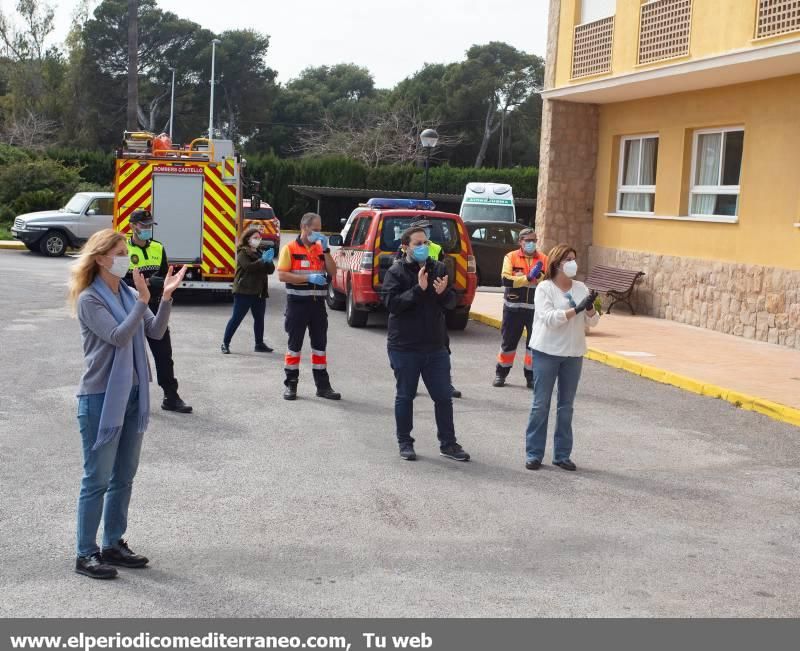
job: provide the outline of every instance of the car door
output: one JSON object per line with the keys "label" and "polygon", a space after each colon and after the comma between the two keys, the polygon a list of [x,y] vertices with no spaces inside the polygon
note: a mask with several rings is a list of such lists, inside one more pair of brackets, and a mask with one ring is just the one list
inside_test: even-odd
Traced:
{"label": "car door", "polygon": [[87,239],[94,233],[104,229],[112,227],[113,198],[99,197],[90,201],[81,217],[80,238]]}

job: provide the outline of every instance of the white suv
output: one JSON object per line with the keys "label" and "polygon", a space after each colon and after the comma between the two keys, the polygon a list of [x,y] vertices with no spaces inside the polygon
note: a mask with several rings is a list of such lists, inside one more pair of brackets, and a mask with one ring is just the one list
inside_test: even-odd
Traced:
{"label": "white suv", "polygon": [[80,248],[92,234],[100,230],[112,227],[112,221],[114,194],[110,192],[81,192],[74,195],[64,207],[56,210],[35,212],[17,216],[11,230],[14,238],[23,242],[30,251],[37,251],[48,256],[55,257],[64,255],[68,247]]}

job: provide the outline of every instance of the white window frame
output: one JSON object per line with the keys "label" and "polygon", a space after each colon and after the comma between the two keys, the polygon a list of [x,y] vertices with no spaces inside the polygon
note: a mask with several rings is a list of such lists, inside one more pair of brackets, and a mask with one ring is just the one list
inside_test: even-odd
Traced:
{"label": "white window frame", "polygon": [[[621,209],[622,194],[636,193],[641,194],[653,194],[653,205],[655,209],[655,201],[656,185],[647,186],[637,185],[624,185],[625,146],[627,142],[637,140],[642,141],[646,139],[654,139],[658,140],[660,146],[660,138],[658,133],[645,134],[629,136],[625,136],[620,139],[619,164],[616,203],[616,214],[625,215],[653,215],[655,211],[626,211]],[[640,151],[639,168],[637,178],[641,181],[641,156],[642,146],[640,142]],[[657,171],[657,159],[656,157],[656,173]]]}
{"label": "white window frame", "polygon": [[[744,160],[744,147],[740,164],[739,176],[740,180],[739,185],[731,186],[721,185],[725,153],[724,148],[724,133],[745,131],[744,125],[738,126],[722,127],[694,130],[692,141],[692,156],[689,199],[687,209],[689,217],[695,219],[709,221],[717,221],[737,224],[741,205],[741,177]],[[709,134],[723,134],[723,147],[720,158],[719,179],[720,185],[695,185],[699,136]],[[697,214],[692,212],[693,198],[695,194],[734,195],[738,196],[736,215]]]}

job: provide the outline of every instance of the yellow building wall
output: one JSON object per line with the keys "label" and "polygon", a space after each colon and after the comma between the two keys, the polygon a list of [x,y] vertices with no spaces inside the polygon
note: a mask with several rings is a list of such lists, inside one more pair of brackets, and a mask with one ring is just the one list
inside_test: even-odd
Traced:
{"label": "yellow building wall", "polygon": [[765,39],[754,40],[758,0],[693,0],[689,56],[638,66],[639,17],[642,0],[617,0],[615,20],[611,73],[571,80],[572,46],[574,28],[580,17],[580,0],[561,0],[561,5],[556,62],[556,87],[564,86],[617,75],[666,66],[692,59],[702,58],[735,50],[741,50],[800,38],[800,31]]}
{"label": "yellow building wall", "polygon": [[[596,193],[592,242],[599,246],[672,255],[800,269],[800,229],[792,225],[800,219],[800,75],[740,85],[600,106]],[[692,130],[717,126],[743,126],[745,131],[740,187],[739,219],[737,224],[680,221],[606,216],[615,209],[619,154],[620,136],[659,133],[655,207],[655,215],[685,217],[691,164]]]}

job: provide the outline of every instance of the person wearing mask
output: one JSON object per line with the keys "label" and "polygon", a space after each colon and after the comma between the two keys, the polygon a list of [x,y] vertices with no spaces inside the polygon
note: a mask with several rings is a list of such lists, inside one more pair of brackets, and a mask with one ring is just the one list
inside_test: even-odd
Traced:
{"label": "person wearing mask", "polygon": [[519,237],[519,249],[508,253],[504,259],[502,271],[502,284],[504,288],[504,303],[501,330],[501,347],[497,360],[494,387],[503,387],[514,363],[518,345],[524,329],[527,333],[526,351],[523,369],[527,387],[533,388],[533,362],[531,353],[527,346],[530,341],[534,318],[534,299],[536,287],[547,269],[547,256],[537,250],[538,238],[533,228],[526,228],[521,231]]}
{"label": "person wearing mask", "polygon": [[[431,240],[431,223],[427,220],[417,220],[410,224],[410,228],[422,228],[429,243],[429,257],[434,260],[444,262],[446,256],[443,250],[442,246]],[[407,254],[406,248],[401,244],[396,255],[396,259],[402,260]],[[452,397],[458,399],[462,398],[462,392],[456,389],[452,384],[452,377],[451,380],[451,387]],[[448,336],[447,349],[449,354],[451,354],[449,343],[449,334]]]}
{"label": "person wearing mask", "polygon": [[411,435],[413,428],[413,403],[421,377],[434,403],[436,423],[441,455],[459,461],[468,461],[470,457],[457,442],[454,425],[448,342],[444,311],[455,308],[458,296],[449,284],[446,265],[430,258],[429,241],[423,228],[411,227],[402,234],[401,241],[406,251],[405,258],[395,261],[386,273],[382,288],[382,299],[389,312],[387,336],[388,355],[396,380],[395,417],[400,456],[406,460],[415,460],[414,440]]}
{"label": "person wearing mask", "polygon": [[327,336],[328,322],[325,301],[330,276],[335,275],[336,265],[330,253],[328,238],[321,233],[321,217],[315,213],[306,213],[300,220],[300,235],[281,250],[277,267],[280,281],[286,283],[287,301],[285,320],[285,329],[288,335],[288,348],[285,358],[285,389],[283,397],[287,400],[296,400],[302,347],[306,331],[308,331],[312,350],[311,358],[317,396],[332,400],[340,400],[342,395],[332,389],[327,368]]}
{"label": "person wearing mask", "polygon": [[[142,568],[149,562],[147,558],[132,551],[123,537],[126,531],[128,509],[145,431],[149,421],[149,369],[145,345],[145,338],[159,339],[166,333],[172,304],[172,295],[185,276],[185,267],[176,273],[170,267],[164,275],[161,286],[162,296],[156,316],[149,309],[151,294],[144,275],[136,268],[132,273],[136,292],[121,281],[129,270],[129,255],[125,237],[110,228],[91,235],[73,268],[69,289],[69,303],[79,320],[86,367],[78,391],[78,419],[82,442],[84,470],[78,503],[76,572],[93,578],[108,579],[118,576],[115,567]],[[95,541],[102,515],[104,526],[101,550]]]}
{"label": "person wearing mask", "polygon": [[530,344],[533,354],[534,381],[532,406],[526,433],[526,469],[538,470],[544,457],[551,400],[554,387],[558,383],[556,422],[553,460],[553,464],[571,472],[577,469],[570,457],[573,446],[573,432],[572,427],[573,405],[581,373],[583,356],[587,350],[585,336],[586,326],[596,326],[600,318],[594,307],[596,296],[584,283],[574,280],[578,268],[575,249],[561,243],[548,253],[549,266],[536,292],[533,331]]}
{"label": "person wearing mask", "polygon": [[[169,266],[164,245],[153,238],[153,228],[156,224],[149,210],[135,210],[130,217],[130,236],[128,243],[130,267],[124,281],[133,288],[133,271],[138,270],[145,280],[150,290],[150,310],[156,314],[161,299],[164,280]],[[187,414],[192,412],[192,407],[183,401],[178,393],[178,382],[175,376],[170,332],[168,328],[163,337],[158,339],[148,338],[148,344],[154,359],[158,384],[162,389],[164,394],[161,409]]]}
{"label": "person wearing mask", "polygon": [[264,342],[264,324],[266,305],[268,294],[268,276],[274,272],[275,268],[273,261],[275,254],[275,249],[271,247],[262,251],[258,250],[262,243],[261,226],[251,226],[242,233],[237,250],[236,270],[232,290],[234,302],[232,315],[226,327],[220,351],[224,354],[230,354],[230,341],[249,310],[252,314],[254,322],[255,352],[272,353],[273,349]]}

